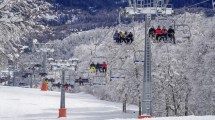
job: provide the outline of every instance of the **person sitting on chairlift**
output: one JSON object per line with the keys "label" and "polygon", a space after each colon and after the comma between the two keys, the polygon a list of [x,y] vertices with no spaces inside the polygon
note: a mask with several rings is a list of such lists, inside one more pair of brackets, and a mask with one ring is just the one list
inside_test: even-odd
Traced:
{"label": "person sitting on chairlift", "polygon": [[117,29],[116,32],[114,34],[113,39],[117,42],[115,43],[120,43],[120,34]]}
{"label": "person sitting on chairlift", "polygon": [[161,39],[163,39],[164,42],[167,41],[167,28],[166,30],[165,25],[162,30],[162,34]]}
{"label": "person sitting on chairlift", "polygon": [[93,61],[90,65],[90,71],[92,72],[96,72],[96,66]]}
{"label": "person sitting on chairlift", "polygon": [[134,39],[133,36],[132,32],[130,32],[127,37],[128,37],[128,43],[132,43]]}
{"label": "person sitting on chairlift", "polygon": [[99,72],[103,71],[100,69],[102,68],[100,63],[97,63],[96,66],[96,74],[99,70]]}
{"label": "person sitting on chairlift", "polygon": [[79,77],[78,82],[79,82],[79,86],[84,86],[83,81],[81,77]]}
{"label": "person sitting on chairlift", "polygon": [[128,39],[128,34],[126,30],[123,37],[123,41],[127,44],[129,42]]}
{"label": "person sitting on chairlift", "polygon": [[155,29],[153,25],[149,30],[149,37],[150,37],[154,38],[155,36]]}
{"label": "person sitting on chairlift", "polygon": [[122,32],[120,30],[119,34],[120,36],[119,43],[122,43],[123,39],[123,35],[124,36]]}
{"label": "person sitting on chairlift", "polygon": [[102,68],[103,72],[105,72],[106,74],[107,70],[107,64],[104,62],[103,61]]}
{"label": "person sitting on chairlift", "polygon": [[160,39],[162,35],[162,29],[161,31],[160,26],[158,26],[158,28],[156,30],[156,40],[159,41],[160,41]]}
{"label": "person sitting on chairlift", "polygon": [[172,42],[173,40],[173,44],[176,44],[175,39],[175,34],[174,36],[175,32],[175,31],[172,27],[171,25],[168,30],[168,37],[169,37]]}

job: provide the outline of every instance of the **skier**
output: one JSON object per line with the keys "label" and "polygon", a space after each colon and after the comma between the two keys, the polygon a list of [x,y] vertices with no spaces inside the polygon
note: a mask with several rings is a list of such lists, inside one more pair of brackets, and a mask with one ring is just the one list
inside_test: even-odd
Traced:
{"label": "skier", "polygon": [[162,38],[164,42],[167,41],[167,28],[166,30],[165,25],[162,30],[161,40]]}
{"label": "skier", "polygon": [[149,37],[150,37],[154,38],[155,36],[155,29],[153,25],[149,30]]}
{"label": "skier", "polygon": [[172,27],[171,25],[168,30],[168,35],[171,41],[173,41],[173,44],[176,44],[175,39],[175,34],[174,36],[175,32],[175,31]]}
{"label": "skier", "polygon": [[102,68],[103,72],[105,72],[106,74],[107,68],[107,64],[104,62],[103,61]]}
{"label": "skier", "polygon": [[162,29],[161,31],[160,27],[159,25],[155,32],[156,34],[156,40],[159,41],[160,41],[160,40],[162,33]]}
{"label": "skier", "polygon": [[116,29],[116,33],[115,31],[113,38],[116,42],[116,43],[120,43],[120,35],[118,31]]}
{"label": "skier", "polygon": [[93,61],[90,65],[90,70],[91,72],[95,72],[96,70],[96,66]]}
{"label": "skier", "polygon": [[134,39],[133,36],[132,32],[131,31],[128,35],[129,42],[132,43]]}

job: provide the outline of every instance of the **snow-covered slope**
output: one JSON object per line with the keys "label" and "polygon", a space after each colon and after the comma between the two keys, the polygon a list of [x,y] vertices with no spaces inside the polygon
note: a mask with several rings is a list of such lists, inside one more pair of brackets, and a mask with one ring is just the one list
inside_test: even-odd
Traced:
{"label": "snow-covered slope", "polygon": [[[214,116],[189,116],[187,117],[165,117],[157,118],[153,118],[143,119],[146,120],[214,120],[215,119]],[[139,120],[137,119],[110,119],[113,120]]]}
{"label": "snow-covered slope", "polygon": [[[58,110],[60,106],[60,92],[53,92],[49,91],[45,92],[38,89],[21,88],[11,87],[6,87],[0,86],[0,97],[1,95],[0,104],[0,119],[3,120],[58,120]],[[61,118],[64,120],[104,120],[118,118],[136,118],[137,114],[137,107],[132,105],[128,106],[128,113],[122,113],[121,107],[121,103],[115,103],[104,101],[99,100],[91,95],[83,93],[79,93],[77,94],[66,94],[66,102],[67,114],[67,118]]]}
{"label": "snow-covered slope", "polygon": [[[21,88],[11,87],[6,87],[0,86],[0,97],[1,95],[0,104],[0,119],[3,120],[58,120],[58,112],[60,101],[60,92],[53,92],[49,91],[45,92],[38,89]],[[67,117],[61,119],[66,120],[105,120],[137,120],[137,107],[132,105],[127,106],[127,113],[122,113],[122,108],[121,103],[117,103],[109,102],[103,100],[99,100],[91,95],[83,93],[78,93],[76,94],[66,94],[66,99]],[[214,116],[203,116],[199,117],[193,116],[187,117],[181,117],[157,118],[145,119],[148,120],[214,120],[215,118]]]}

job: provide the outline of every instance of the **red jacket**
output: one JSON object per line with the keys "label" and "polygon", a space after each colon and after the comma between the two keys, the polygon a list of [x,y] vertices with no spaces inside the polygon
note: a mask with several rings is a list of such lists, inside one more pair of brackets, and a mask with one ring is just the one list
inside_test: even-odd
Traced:
{"label": "red jacket", "polygon": [[103,68],[106,68],[107,66],[106,62],[105,64],[104,62],[102,65]]}
{"label": "red jacket", "polygon": [[161,35],[162,34],[162,30],[158,28],[157,28],[155,32],[157,32],[155,33]]}
{"label": "red jacket", "polygon": [[166,29],[162,29],[162,34],[167,34],[167,30]]}

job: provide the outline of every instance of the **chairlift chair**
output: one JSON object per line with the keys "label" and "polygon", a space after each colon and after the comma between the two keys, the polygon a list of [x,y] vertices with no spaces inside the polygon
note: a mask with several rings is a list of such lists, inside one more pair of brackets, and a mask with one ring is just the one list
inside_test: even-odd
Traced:
{"label": "chairlift chair", "polygon": [[47,51],[51,52],[54,52],[54,44],[50,43],[34,43],[34,48],[36,51],[37,52],[49,52]]}
{"label": "chairlift chair", "polygon": [[[105,57],[104,56],[96,56],[96,57],[93,57],[90,60],[89,68],[91,63],[94,63],[96,65],[98,63],[101,64],[104,62],[108,65],[108,59]],[[96,72],[95,73],[93,72],[93,76],[97,76],[97,77],[106,77],[106,73],[104,73],[102,74],[102,72],[96,74]],[[102,74],[102,75],[101,75]]]}
{"label": "chairlift chair", "polygon": [[131,14],[150,14],[159,16],[162,15],[162,16],[165,15],[169,15],[173,14],[172,5],[167,3],[169,3],[169,0],[129,0],[129,7],[125,7],[126,13]]}
{"label": "chairlift chair", "polygon": [[157,25],[162,26],[160,27],[165,26],[167,28],[170,26],[174,27],[172,28],[175,29],[175,25],[176,23],[174,19],[167,17],[159,16],[157,17],[156,18]]}
{"label": "chairlift chair", "polygon": [[142,50],[138,50],[134,52],[134,63],[144,63],[144,51]]}
{"label": "chairlift chair", "polygon": [[115,80],[123,79],[124,81],[126,78],[126,70],[124,69],[112,68],[110,71],[110,81]]}
{"label": "chairlift chair", "polygon": [[77,64],[81,61],[79,59],[75,58],[70,58],[69,61],[70,62],[73,64]]}
{"label": "chairlift chair", "polygon": [[90,77],[90,76],[88,71],[83,71],[82,73],[81,71],[81,76],[80,77],[84,79],[88,79],[89,81]]}
{"label": "chairlift chair", "polygon": [[134,19],[134,15],[129,15],[126,11],[121,9],[119,12],[118,21],[119,24],[123,24],[127,25],[131,23],[133,23]]}
{"label": "chairlift chair", "polygon": [[102,85],[106,85],[107,81],[106,77],[102,77],[101,75],[101,77],[97,76],[93,76],[93,78],[91,82],[90,81],[91,85],[100,85],[98,86]]}
{"label": "chairlift chair", "polygon": [[178,31],[175,33],[179,33],[182,37],[184,39],[188,39],[188,41],[191,37],[191,31],[189,25],[185,24],[178,24],[180,25],[176,25],[176,29],[174,30]]}

